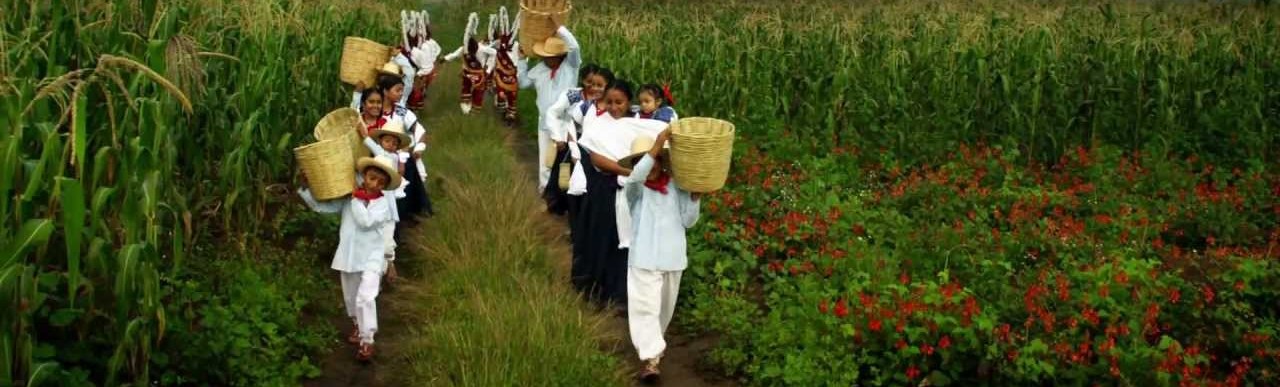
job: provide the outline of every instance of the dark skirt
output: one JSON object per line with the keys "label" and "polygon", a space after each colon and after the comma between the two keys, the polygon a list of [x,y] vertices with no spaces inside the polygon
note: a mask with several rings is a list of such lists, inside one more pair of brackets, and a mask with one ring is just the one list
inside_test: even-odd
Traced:
{"label": "dark skirt", "polygon": [[544,189],[542,196],[547,206],[547,211],[556,215],[565,215],[569,210],[569,195],[559,187],[560,174],[571,174],[572,168],[565,170],[561,170],[561,163],[571,160],[569,151],[566,149],[561,151],[557,152],[555,161],[551,167],[548,183]]}
{"label": "dark skirt", "polygon": [[[573,228],[573,257],[571,273],[574,286],[595,302],[626,305],[626,279],[628,250],[618,248],[619,241],[615,219],[615,201],[618,188],[616,175],[600,171],[584,164],[583,168],[587,181],[587,193],[580,197],[571,222],[576,223]],[[586,160],[587,154],[584,147],[583,153]]]}
{"label": "dark skirt", "polygon": [[398,213],[402,222],[411,219],[418,214],[425,213],[429,215],[433,213],[431,203],[426,188],[425,184],[420,177],[416,162],[411,159],[406,163],[402,184],[406,184],[405,189],[406,196],[397,200],[397,205]]}

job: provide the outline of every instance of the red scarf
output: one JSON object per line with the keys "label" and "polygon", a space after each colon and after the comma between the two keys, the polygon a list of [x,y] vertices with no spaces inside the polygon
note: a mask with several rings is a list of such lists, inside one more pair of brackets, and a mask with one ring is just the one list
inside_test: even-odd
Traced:
{"label": "red scarf", "polygon": [[654,179],[650,180],[646,180],[644,184],[647,188],[654,190],[664,195],[668,194],[668,186],[670,179],[670,175],[664,173],[660,173],[658,177]]}
{"label": "red scarf", "polygon": [[600,109],[598,105],[598,104],[594,107],[596,108],[596,112],[595,113],[597,117],[601,116],[608,112],[607,109]]}
{"label": "red scarf", "polygon": [[380,191],[368,192],[363,188],[354,190],[352,194],[354,198],[362,200],[366,205],[373,200],[383,197],[383,193]]}
{"label": "red scarf", "polygon": [[380,116],[376,121],[366,127],[369,130],[373,130],[378,129],[384,126],[387,121],[387,116]]}

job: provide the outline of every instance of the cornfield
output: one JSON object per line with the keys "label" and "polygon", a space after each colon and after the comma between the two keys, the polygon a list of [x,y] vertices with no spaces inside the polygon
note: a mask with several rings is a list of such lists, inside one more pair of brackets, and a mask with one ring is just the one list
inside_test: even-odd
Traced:
{"label": "cornfield", "polygon": [[752,138],[775,139],[791,133],[798,140],[791,144],[762,141],[767,147],[809,153],[850,146],[887,151],[911,161],[936,160],[959,143],[1008,143],[1023,148],[1028,158],[1052,162],[1073,146],[1111,144],[1134,150],[1153,145],[1172,152],[1208,154],[1228,159],[1276,163],[1280,101],[1277,94],[1277,22],[1275,9],[1229,4],[1129,4],[1057,2],[946,1],[845,3],[821,1],[791,2],[731,1],[707,7],[661,1],[640,17],[630,17],[635,8],[622,2],[595,3],[575,15],[572,26],[584,44],[584,57],[620,70],[624,79],[671,82],[682,116],[712,115],[747,124]]}
{"label": "cornfield", "polygon": [[576,8],[570,27],[582,44],[585,61],[600,63],[632,82],[670,83],[680,117],[707,116],[733,120],[739,133],[727,188],[704,199],[702,225],[690,230],[690,265],[684,276],[676,323],[719,340],[706,361],[738,379],[761,385],[1015,385],[1099,383],[1235,385],[1242,382],[1275,383],[1279,370],[1273,290],[1280,277],[1274,258],[1280,251],[1280,132],[1280,11],[1265,2],[1026,2],[973,0],[903,2],[757,1],[633,3],[607,0]]}
{"label": "cornfield", "polygon": [[[0,374],[0,385],[177,383],[157,377],[176,364],[173,332],[197,330],[211,322],[195,318],[203,304],[175,297],[183,288],[216,289],[226,285],[189,268],[224,255],[254,265],[266,263],[256,239],[281,235],[281,226],[272,221],[292,176],[292,148],[303,142],[318,118],[331,107],[344,105],[347,93],[335,74],[343,35],[367,36],[392,41],[399,26],[373,21],[389,19],[399,8],[328,1],[157,1],[34,1],[6,0],[0,4],[4,28],[0,40],[0,122],[0,270]],[[282,376],[294,370],[270,370]]]}

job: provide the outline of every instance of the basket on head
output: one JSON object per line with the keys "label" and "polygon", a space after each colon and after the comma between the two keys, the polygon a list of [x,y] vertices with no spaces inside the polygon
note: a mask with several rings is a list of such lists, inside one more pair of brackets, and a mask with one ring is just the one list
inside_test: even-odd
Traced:
{"label": "basket on head", "polygon": [[560,191],[567,191],[569,187],[572,165],[568,162],[562,162],[559,166],[558,184]]}
{"label": "basket on head", "polygon": [[355,184],[355,162],[352,156],[350,146],[343,139],[332,139],[301,146],[294,149],[295,157],[300,168],[306,177],[314,198],[318,200],[328,200],[338,198],[351,193]]}
{"label": "basket on head", "polygon": [[367,88],[374,86],[378,69],[389,60],[392,48],[367,39],[356,37],[346,37],[341,58],[340,75],[340,80],[353,86],[363,82]]}
{"label": "basket on head", "polygon": [[568,0],[537,1],[523,0],[519,3],[522,11],[520,18],[519,42],[522,47],[528,48],[531,55],[534,45],[556,35],[558,26],[566,24],[572,9],[572,3]]}
{"label": "basket on head", "polygon": [[371,153],[364,145],[356,129],[359,122],[359,113],[351,108],[339,108],[325,115],[316,125],[313,133],[318,141],[343,138],[350,144],[352,157],[368,157]]}
{"label": "basket on head", "polygon": [[706,193],[715,191],[723,187],[729,170],[736,127],[730,122],[712,118],[690,117],[678,119],[670,125],[671,134],[670,153],[672,174],[676,184],[686,191],[697,193]]}

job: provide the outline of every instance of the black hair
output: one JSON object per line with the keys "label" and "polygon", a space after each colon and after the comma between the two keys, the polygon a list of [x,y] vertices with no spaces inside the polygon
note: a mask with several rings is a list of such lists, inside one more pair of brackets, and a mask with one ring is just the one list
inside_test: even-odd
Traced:
{"label": "black hair", "polygon": [[[361,95],[359,108],[363,113],[364,106],[371,95],[376,94],[383,98],[385,100],[386,97],[382,90],[374,87],[370,87],[363,90]],[[383,114],[380,110],[377,114]]]}
{"label": "black hair", "polygon": [[379,174],[381,174],[384,179],[386,184],[390,184],[391,176],[388,172],[379,167],[375,166],[367,166],[361,173],[367,173],[371,169],[375,170]]}
{"label": "black hair", "polygon": [[662,87],[656,84],[652,83],[648,83],[643,85],[638,89],[637,94],[648,92],[652,94],[656,100],[661,101],[661,105],[672,105],[671,101],[668,100],[664,91]]}
{"label": "black hair", "polygon": [[608,68],[604,67],[600,67],[596,73],[600,75],[605,78],[607,84],[611,84],[617,80],[615,74]]}
{"label": "black hair", "polygon": [[399,76],[388,74],[378,74],[376,82],[378,89],[384,92],[389,90],[397,85],[403,85],[403,79]]}
{"label": "black hair", "polygon": [[622,92],[629,100],[634,100],[634,95],[632,89],[632,85],[628,81],[621,79],[616,79],[609,83],[605,90],[618,90]]}

